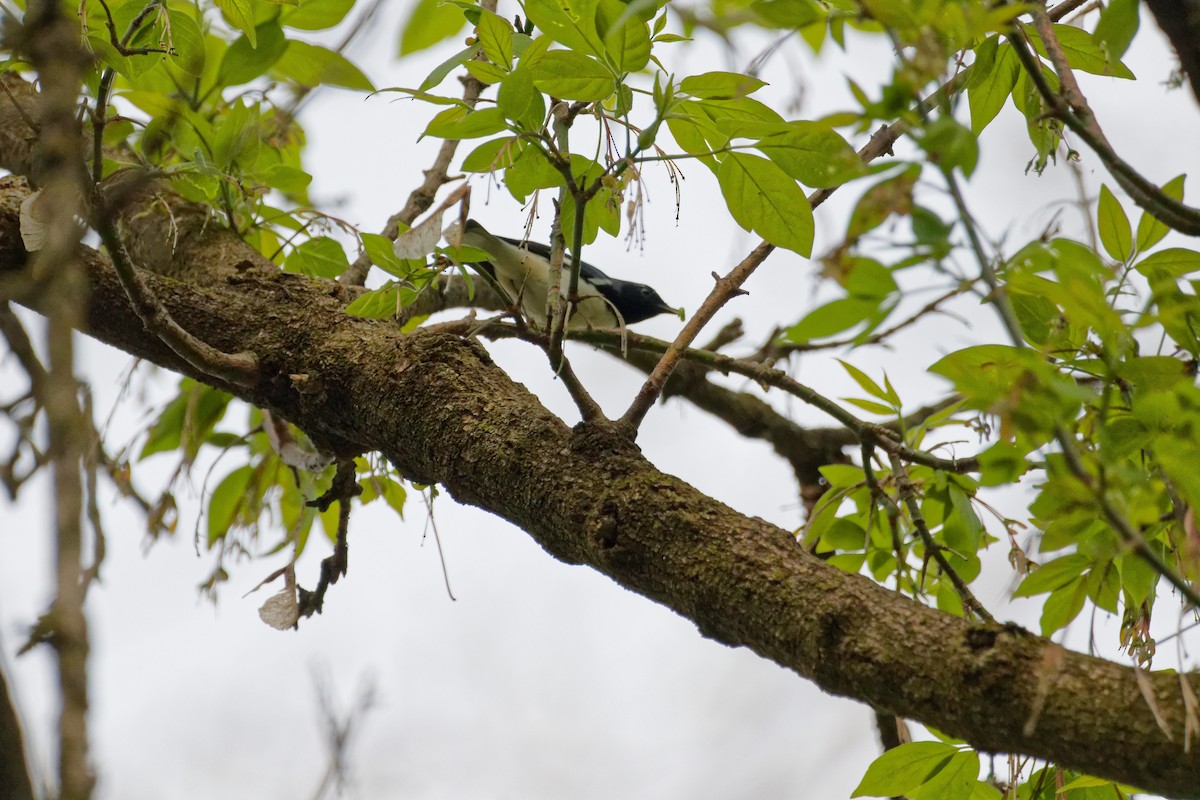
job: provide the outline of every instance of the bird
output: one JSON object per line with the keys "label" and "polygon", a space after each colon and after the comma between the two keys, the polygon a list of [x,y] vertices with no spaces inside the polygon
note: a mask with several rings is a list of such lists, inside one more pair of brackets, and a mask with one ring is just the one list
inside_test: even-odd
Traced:
{"label": "bird", "polygon": [[[547,327],[547,310],[550,281],[550,247],[544,244],[495,236],[471,218],[462,229],[461,244],[486,251],[492,258],[488,261],[475,262],[473,266],[493,278],[514,304],[518,304],[525,319],[543,330]],[[643,321],[659,314],[678,314],[677,310],[668,305],[654,289],[648,285],[612,278],[588,262],[581,262],[578,291],[579,301],[572,311],[567,328],[575,330],[594,328],[618,328]],[[570,275],[570,255],[564,255],[560,285],[565,292]]]}

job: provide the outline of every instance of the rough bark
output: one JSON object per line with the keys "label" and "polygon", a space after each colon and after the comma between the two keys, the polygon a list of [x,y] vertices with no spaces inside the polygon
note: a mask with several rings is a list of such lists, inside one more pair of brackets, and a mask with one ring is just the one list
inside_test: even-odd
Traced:
{"label": "rough bark", "polygon": [[[247,247],[223,265],[206,265],[206,273],[226,277],[197,285],[146,273],[146,279],[180,324],[223,351],[255,351],[263,364],[262,379],[251,387],[219,386],[300,425],[324,447],[345,454],[378,449],[413,481],[442,484],[458,500],[491,511],[527,531],[552,555],[571,564],[585,564],[694,621],[703,635],[731,646],[745,646],[813,681],[827,691],[868,702],[882,711],[925,722],[987,751],[1024,753],[1173,796],[1200,797],[1200,750],[1183,751],[1184,709],[1177,675],[1149,675],[1155,704],[1174,740],[1166,739],[1131,669],[1066,650],[1013,626],[978,626],[914,603],[859,576],[845,574],[802,551],[789,532],[733,511],[646,462],[635,446],[597,425],[570,429],[494,365],[481,346],[448,334],[400,334],[391,323],[348,317],[342,286],[274,271]],[[104,256],[89,250],[83,254],[92,287],[85,332],[124,351],[205,380],[141,327]],[[17,231],[17,207],[29,190],[22,180],[0,182],[0,285],[18,285],[27,260]],[[37,296],[23,301],[37,309]]]}

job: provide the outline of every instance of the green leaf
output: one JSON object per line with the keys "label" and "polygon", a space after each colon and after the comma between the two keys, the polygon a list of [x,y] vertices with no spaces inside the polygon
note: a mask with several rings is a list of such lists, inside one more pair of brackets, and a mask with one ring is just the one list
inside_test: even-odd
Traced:
{"label": "green leaf", "polygon": [[864,482],[865,476],[861,467],[845,464],[829,464],[819,467],[819,471],[832,488],[845,488],[857,486]]}
{"label": "green leaf", "polygon": [[292,250],[286,259],[284,265],[285,271],[330,279],[338,277],[349,265],[345,252],[341,245],[330,237],[320,236],[304,242]]}
{"label": "green leaf", "polygon": [[[1054,33],[1060,44],[1070,67],[1089,73],[1134,80],[1134,74],[1115,55],[1102,50],[1093,34],[1072,25],[1057,23],[1053,26]],[[1045,46],[1040,37],[1035,35],[1030,38],[1041,56],[1048,57]]]}
{"label": "green leaf", "polygon": [[[440,0],[418,0],[403,29],[399,45],[399,55],[404,56],[429,48],[458,34],[466,22],[462,10],[453,4],[442,5]],[[431,88],[423,85],[423,89]]]}
{"label": "green leaf", "polygon": [[1030,597],[1052,591],[1079,579],[1090,566],[1092,561],[1088,556],[1076,553],[1057,558],[1038,567],[1029,572],[1013,594],[1014,597]]}
{"label": "green leaf", "polygon": [[241,31],[247,36],[252,47],[256,46],[256,28],[251,0],[213,0],[213,4],[221,11],[228,22],[235,28]]}
{"label": "green leaf", "polygon": [[152,425],[146,440],[138,456],[140,460],[157,453],[170,451],[186,445],[185,457],[193,458],[214,427],[223,417],[231,398],[227,393],[201,385],[190,379],[185,378],[180,381],[180,394],[166,406]]}
{"label": "green leaf", "polygon": [[1139,27],[1139,0],[1110,0],[1101,13],[1094,32],[1095,39],[1102,50],[1107,52],[1111,58],[1118,59],[1125,54]]}
{"label": "green leaf", "polygon": [[[977,137],[997,115],[1016,86],[1020,65],[1010,43],[1006,42],[996,49],[995,57],[986,77],[980,77],[973,85],[969,85],[967,90],[971,119],[971,130]],[[973,64],[971,79],[976,80],[975,66]]]}
{"label": "green leaf", "polygon": [[921,785],[905,792],[910,800],[970,800],[978,780],[980,766],[978,753],[970,750],[963,750],[954,754],[946,764]]}
{"label": "green leaf", "polygon": [[511,69],[513,61],[513,35],[514,31],[510,22],[483,8],[480,12],[480,17],[477,26],[478,37],[484,53],[491,62],[507,71]]}
{"label": "green leaf", "polygon": [[565,185],[564,177],[536,147],[526,147],[505,173],[505,185],[514,197],[523,203],[528,196],[537,190],[555,188]]}
{"label": "green leaf", "polygon": [[625,74],[643,69],[650,60],[651,46],[649,26],[634,12],[638,4],[627,4],[618,0],[600,0],[596,8],[596,31],[603,38],[605,52],[618,73]]}
{"label": "green leaf", "polygon": [[353,64],[339,53],[318,45],[292,40],[282,56],[274,66],[273,70],[283,77],[303,86],[333,85],[355,90],[373,91],[374,87],[368,78]]}
{"label": "green leaf", "polygon": [[863,371],[845,361],[838,359],[839,362],[854,381],[868,394],[893,405],[899,404],[899,398],[894,396],[894,392],[887,392],[881,387]]}
{"label": "green leaf", "polygon": [[209,499],[207,519],[207,543],[210,548],[228,533],[243,508],[254,474],[254,469],[249,463],[236,469],[224,477],[215,489]]}
{"label": "green leaf", "polygon": [[893,407],[872,401],[857,398],[847,397],[841,399],[847,403],[873,414],[891,417],[895,415],[896,411]]}
{"label": "green leaf", "polygon": [[757,144],[758,149],[787,173],[804,185],[815,188],[829,188],[838,186],[866,172],[860,157],[843,137],[829,127],[810,122],[791,122],[788,131],[763,138]]}
{"label": "green leaf", "polygon": [[257,111],[246,106],[244,100],[240,98],[230,106],[227,113],[216,128],[215,136],[212,142],[212,160],[219,169],[229,169],[231,165],[260,145],[259,130],[257,123]]}
{"label": "green leaf", "polygon": [[182,71],[191,76],[199,76],[203,73],[206,57],[204,35],[196,21],[189,13],[171,8],[168,12],[168,19],[170,26],[170,41],[177,53],[172,63]]}
{"label": "green leaf", "polygon": [[974,134],[949,115],[939,117],[925,127],[917,137],[918,144],[928,153],[931,162],[936,164],[947,173],[958,167],[967,178],[971,175],[978,161],[979,153],[978,143]]}
{"label": "green leaf", "polygon": [[791,177],[769,160],[744,153],[730,153],[722,160],[717,176],[725,201],[736,222],[744,228],[755,232],[772,244],[790,249],[806,257],[811,255],[814,233],[814,224],[811,207],[803,192]]}
{"label": "green leaf", "polygon": [[361,233],[360,238],[364,249],[372,264],[398,277],[405,277],[402,260],[397,257],[394,251],[394,241],[385,236],[369,233]]}
{"label": "green leaf", "polygon": [[538,132],[543,126],[546,110],[545,100],[535,87],[529,69],[523,67],[513,71],[502,80],[497,95],[497,105],[506,118],[514,123],[517,129],[529,132]]}
{"label": "green leaf", "polygon": [[852,798],[866,796],[893,796],[905,794],[926,782],[936,770],[948,764],[959,751],[955,746],[939,742],[908,742],[885,752],[870,765],[862,780],[852,794]]}
{"label": "green leaf", "polygon": [[363,504],[367,504],[381,498],[403,519],[403,510],[406,500],[406,491],[402,484],[388,477],[373,475],[360,480],[363,490],[360,500]]}
{"label": "green leaf", "polygon": [[389,280],[385,285],[375,290],[370,291],[358,297],[346,307],[345,311],[348,315],[364,318],[376,319],[389,318],[395,315],[400,305],[398,301],[398,283]]}
{"label": "green leaf", "polygon": [[455,69],[474,58],[481,48],[478,44],[473,44],[455,54],[434,68],[418,88],[422,91],[427,91],[436,87]]}
{"label": "green leaf", "polygon": [[680,84],[680,91],[697,98],[708,99],[730,99],[748,96],[768,84],[756,77],[738,73],[714,71],[684,78]]}
{"label": "green leaf", "polygon": [[863,323],[876,314],[879,308],[879,299],[848,297],[838,299],[812,310],[799,322],[787,329],[786,337],[789,341],[802,344],[814,340],[829,337]]}
{"label": "green leaf", "polygon": [[1165,279],[1176,280],[1194,272],[1200,271],[1200,252],[1183,248],[1169,248],[1150,255],[1135,264],[1135,269],[1140,273],[1151,279]]}
{"label": "green leaf", "polygon": [[506,77],[508,73],[504,68],[490,62],[476,60],[466,61],[464,66],[471,75],[482,82],[489,85],[499,83]]}
{"label": "green leaf", "polygon": [[461,169],[465,172],[490,172],[511,167],[523,150],[520,137],[512,136],[505,136],[485,142],[476,147],[462,162]]}
{"label": "green leaf", "polygon": [[312,176],[300,169],[282,164],[275,164],[255,173],[255,177],[262,181],[264,185],[293,197],[300,197],[304,195],[307,188],[312,180]]}
{"label": "green leaf", "polygon": [[1080,613],[1087,598],[1086,584],[1081,577],[1052,591],[1045,602],[1040,621],[1042,636],[1049,636],[1067,625]]}
{"label": "green leaf", "polygon": [[469,139],[487,136],[507,130],[508,126],[502,110],[496,106],[475,111],[463,107],[451,107],[436,115],[427,127],[423,135],[446,139]]}
{"label": "green leaf", "polygon": [[[1169,233],[1171,228],[1148,213],[1143,212],[1137,228],[1137,247],[1139,252],[1144,252],[1157,243]],[[1180,175],[1170,181],[1162,187],[1162,193],[1178,201],[1183,199],[1185,175]]]}
{"label": "green leaf", "polygon": [[714,156],[707,154],[714,149],[706,138],[704,129],[691,118],[673,115],[666,119],[668,129],[678,145],[685,152],[696,157],[698,161],[708,167],[715,173],[719,166]]}
{"label": "green leaf", "polygon": [[570,3],[569,9],[562,0],[526,0],[524,7],[529,20],[552,39],[581,54],[601,55],[605,50],[595,26],[596,0],[578,0]]}
{"label": "green leaf", "polygon": [[577,52],[565,50],[549,51],[533,65],[531,77],[535,86],[541,91],[558,98],[593,102],[605,99],[614,93],[616,85],[614,77],[607,67],[594,59]]}
{"label": "green leaf", "polygon": [[[1126,594],[1130,605],[1139,605],[1147,600],[1151,596],[1158,581],[1159,573],[1142,558],[1136,554],[1129,553],[1114,559],[1121,578],[1121,586]],[[1194,469],[1194,464],[1188,464],[1188,470]]]}
{"label": "green leaf", "polygon": [[276,22],[270,21],[255,28],[257,45],[252,44],[252,37],[243,34],[226,50],[218,72],[218,82],[224,85],[231,86],[247,83],[263,74],[280,59],[288,46],[282,30]]}
{"label": "green leaf", "polygon": [[813,0],[757,0],[751,4],[751,9],[772,26],[784,29],[797,29],[812,24],[823,16],[822,12]]}
{"label": "green leaf", "polygon": [[1098,208],[1098,230],[1100,239],[1105,249],[1111,257],[1120,262],[1124,262],[1132,253],[1133,242],[1130,223],[1123,209],[1106,185],[1101,185]]}
{"label": "green leaf", "polygon": [[820,550],[862,550],[865,546],[867,539],[867,534],[862,526],[848,519],[836,519],[820,537]]}
{"label": "green leaf", "polygon": [[355,4],[355,0],[300,0],[299,4],[283,10],[279,18],[280,24],[291,28],[314,31],[330,28],[340,23]]}

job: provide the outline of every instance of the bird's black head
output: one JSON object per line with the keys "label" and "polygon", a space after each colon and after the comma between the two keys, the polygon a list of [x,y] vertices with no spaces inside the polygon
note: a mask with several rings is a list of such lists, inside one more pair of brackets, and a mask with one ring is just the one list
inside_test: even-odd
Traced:
{"label": "bird's black head", "polygon": [[663,313],[676,314],[676,309],[668,305],[653,288],[648,285],[624,281],[614,281],[615,286],[611,287],[610,300],[621,314],[625,324],[633,324]]}

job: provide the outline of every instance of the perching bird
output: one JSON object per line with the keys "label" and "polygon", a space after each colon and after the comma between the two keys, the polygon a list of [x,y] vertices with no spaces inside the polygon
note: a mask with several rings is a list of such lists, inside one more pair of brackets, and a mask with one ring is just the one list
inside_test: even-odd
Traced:
{"label": "perching bird", "polygon": [[[545,244],[529,243],[493,235],[475,220],[467,220],[461,239],[462,244],[486,251],[493,259],[474,265],[493,277],[514,303],[519,302],[522,313],[529,322],[543,329],[547,327],[547,298],[550,282],[550,248]],[[615,328],[639,322],[662,313],[677,314],[651,286],[612,278],[588,263],[581,262],[578,292],[580,300],[571,313],[568,329]],[[570,275],[570,255],[565,255],[560,285],[565,291]]]}

